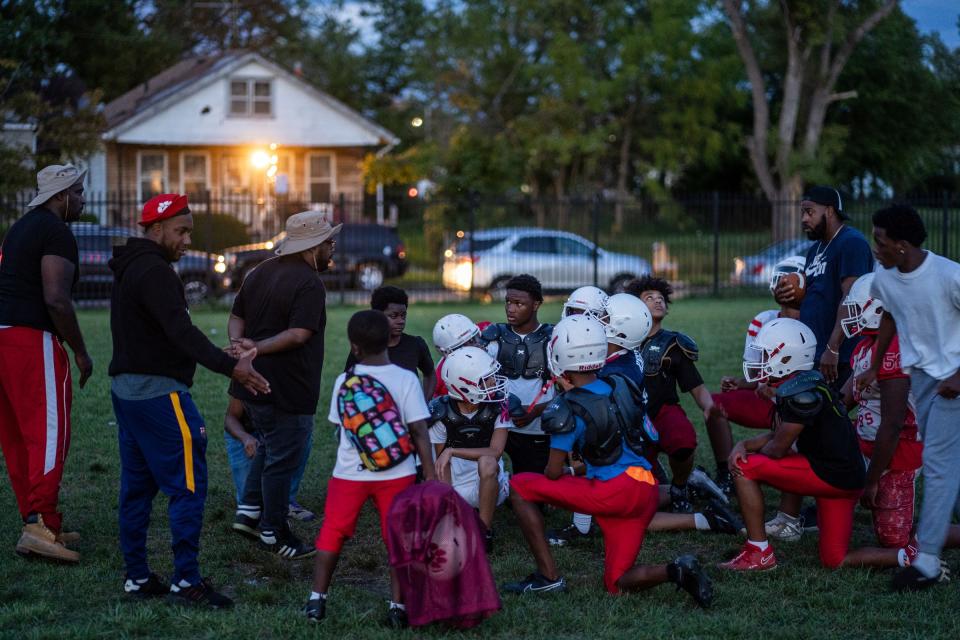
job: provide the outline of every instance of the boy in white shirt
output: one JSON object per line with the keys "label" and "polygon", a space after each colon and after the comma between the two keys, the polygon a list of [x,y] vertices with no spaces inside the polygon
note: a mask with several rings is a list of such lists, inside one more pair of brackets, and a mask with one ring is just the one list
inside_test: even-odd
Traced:
{"label": "boy in white shirt", "polygon": [[[344,541],[352,536],[363,504],[372,498],[380,515],[381,532],[386,543],[387,539],[386,515],[395,496],[416,482],[416,469],[413,449],[420,455],[426,480],[436,479],[426,423],[429,415],[420,382],[415,374],[390,363],[387,352],[390,328],[387,318],[381,311],[367,310],[352,315],[347,330],[352,352],[359,362],[335,381],[328,419],[338,427],[339,445],[333,475],[328,485],[323,525],[317,536],[313,588],[304,612],[312,623],[324,619],[327,593]],[[340,404],[344,404],[341,389],[349,375],[352,383],[360,376],[372,379],[389,393],[389,398],[373,398],[378,401],[373,412],[388,419],[395,411],[409,434],[409,440],[378,438],[384,447],[374,454],[362,456],[343,423]],[[406,616],[395,576],[391,570],[392,597],[387,623],[396,628],[406,627]],[[373,430],[379,435],[382,428],[394,426],[383,423]],[[359,409],[361,401],[353,396]],[[372,412],[366,410],[360,419]]]}

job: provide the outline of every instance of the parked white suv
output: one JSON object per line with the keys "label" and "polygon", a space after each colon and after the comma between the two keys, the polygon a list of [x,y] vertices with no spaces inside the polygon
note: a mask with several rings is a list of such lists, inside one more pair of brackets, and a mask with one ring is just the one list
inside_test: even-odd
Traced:
{"label": "parked white suv", "polygon": [[[472,238],[466,233],[445,251],[442,279],[444,286],[450,289],[465,291],[470,290],[471,280],[476,291],[489,291],[494,298],[499,297],[507,280],[512,276],[525,273],[535,276],[547,291],[568,291],[593,282],[593,243],[575,234],[563,231],[535,228],[496,228],[475,232]],[[644,259],[631,255],[616,253],[597,248],[597,271],[598,285],[611,291],[621,291],[628,281],[651,271],[649,263]],[[469,252],[473,241],[473,262]]]}

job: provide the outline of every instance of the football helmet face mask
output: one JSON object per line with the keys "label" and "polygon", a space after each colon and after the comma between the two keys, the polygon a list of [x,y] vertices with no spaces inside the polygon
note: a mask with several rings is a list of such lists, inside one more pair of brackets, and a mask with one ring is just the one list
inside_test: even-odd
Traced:
{"label": "football helmet face mask", "polygon": [[438,351],[444,354],[449,354],[460,347],[479,337],[480,331],[476,324],[463,314],[448,314],[437,321],[433,329],[433,341]]}
{"label": "football helmet face mask", "polygon": [[858,335],[864,330],[875,330],[879,328],[883,312],[883,305],[880,300],[871,296],[871,289],[874,278],[874,273],[869,273],[862,276],[855,281],[843,302],[844,316],[841,320],[841,326],[845,336],[851,338]]}
{"label": "football helmet face mask", "polygon": [[607,341],[604,327],[598,319],[584,314],[563,318],[554,328],[552,336],[547,348],[548,365],[554,376],[560,376],[566,371],[580,372],[597,371],[605,365],[607,353]]}
{"label": "football helmet face mask", "polygon": [[604,308],[608,299],[607,294],[597,287],[591,286],[584,286],[575,290],[569,297],[562,309],[561,318],[565,318],[570,316],[583,314],[590,315],[598,319],[602,318],[605,312]]}
{"label": "football helmet face mask", "polygon": [[604,325],[607,342],[620,346],[628,350],[633,350],[640,346],[649,333],[652,326],[652,316],[646,304],[634,295],[624,293],[620,293],[609,297],[605,309],[605,318],[600,321]]}
{"label": "football helmet face mask", "polygon": [[786,318],[777,318],[764,325],[754,341],[747,350],[743,365],[744,378],[749,382],[763,382],[771,378],[781,379],[795,372],[813,369],[817,342],[814,334],[806,325],[797,320]]}
{"label": "football helmet face mask", "polygon": [[494,358],[478,347],[467,346],[458,349],[446,357],[441,372],[441,376],[448,390],[447,395],[455,399],[477,404],[491,402],[503,402],[506,398],[506,377],[498,374],[501,365]]}
{"label": "football helmet face mask", "polygon": [[773,294],[782,276],[792,273],[799,274],[801,287],[805,286],[805,272],[804,272],[806,260],[805,256],[791,256],[780,261],[773,267],[769,288]]}

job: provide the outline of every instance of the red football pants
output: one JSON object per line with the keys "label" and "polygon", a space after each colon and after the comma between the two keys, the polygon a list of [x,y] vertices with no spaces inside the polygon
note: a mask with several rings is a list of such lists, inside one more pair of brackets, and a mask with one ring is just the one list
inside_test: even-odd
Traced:
{"label": "red football pants", "polygon": [[739,463],[739,467],[746,478],[772,486],[782,491],[815,498],[818,510],[819,542],[819,553],[822,564],[830,568],[837,568],[846,556],[852,532],[854,509],[862,491],[840,489],[828,484],[815,474],[805,456],[798,454],[789,455],[777,460],[760,454],[749,454],[746,462]]}
{"label": "red football pants", "polygon": [[27,327],[8,327],[0,329],[0,442],[20,514],[24,519],[31,513],[39,513],[48,527],[55,532],[60,532],[62,518],[58,510],[58,498],[65,460],[69,448],[72,393],[70,365],[66,350],[51,333]]}
{"label": "red football pants", "polygon": [[339,554],[345,541],[353,536],[362,507],[367,500],[372,498],[380,518],[381,532],[384,542],[388,545],[387,523],[386,519],[391,505],[398,494],[415,483],[416,476],[412,475],[392,480],[376,481],[355,481],[336,478],[331,478],[328,484],[324,513],[324,521],[315,541],[316,550]]}
{"label": "red football pants", "polygon": [[[643,542],[647,527],[657,511],[659,497],[657,484],[651,472],[635,468],[606,481],[564,475],[555,481],[540,473],[520,473],[511,478],[511,489],[526,501],[537,503],[548,503],[572,512],[592,515],[601,529],[604,540],[604,585],[609,593],[618,594],[617,580],[633,567]],[[634,471],[642,474],[640,481],[630,476]]]}
{"label": "red football pants", "polygon": [[722,407],[729,421],[748,428],[757,429],[769,429],[772,424],[775,407],[773,402],[758,395],[754,390],[746,389],[739,389],[731,391],[711,394],[714,404]]}
{"label": "red football pants", "polygon": [[655,448],[671,456],[686,459],[695,451],[697,444],[696,430],[680,405],[665,404],[661,407],[656,416],[652,417],[652,421],[659,434],[659,440]]}

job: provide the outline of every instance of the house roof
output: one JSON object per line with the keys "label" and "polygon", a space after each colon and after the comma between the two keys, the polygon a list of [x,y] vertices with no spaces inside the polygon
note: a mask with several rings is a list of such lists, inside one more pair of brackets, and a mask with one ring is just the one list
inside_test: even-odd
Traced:
{"label": "house roof", "polygon": [[122,132],[242,66],[251,62],[256,62],[269,68],[278,75],[296,83],[326,105],[370,132],[380,139],[382,144],[395,144],[400,141],[393,133],[361,115],[353,109],[278,65],[254,52],[242,50],[229,50],[221,53],[190,57],[182,60],[105,105],[104,116],[107,123],[107,130],[104,134],[104,139],[114,139]]}

